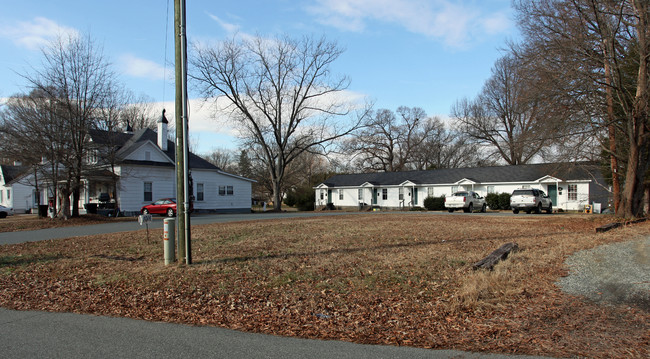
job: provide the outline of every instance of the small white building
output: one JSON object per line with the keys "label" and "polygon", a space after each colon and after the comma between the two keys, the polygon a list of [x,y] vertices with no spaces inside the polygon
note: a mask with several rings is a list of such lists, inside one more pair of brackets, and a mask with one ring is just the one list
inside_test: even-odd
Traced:
{"label": "small white building", "polygon": [[564,210],[583,210],[586,204],[600,203],[603,209],[607,208],[610,196],[608,187],[602,176],[600,165],[590,162],[574,163],[537,164],[510,166],[498,166],[474,168],[456,168],[419,171],[369,173],[335,175],[315,187],[316,207],[330,204],[338,208],[358,208],[362,206],[372,206],[389,209],[398,209],[418,206],[423,207],[424,198],[448,196],[459,190],[472,190],[484,196],[490,193],[510,193],[519,188],[534,188],[541,189],[551,197],[554,208],[560,208]]}
{"label": "small white building", "polygon": [[[78,206],[82,210],[89,203],[98,204],[104,202],[116,203],[122,213],[127,216],[139,214],[141,207],[161,198],[176,197],[175,144],[167,139],[167,123],[164,117],[158,124],[158,133],[150,129],[144,129],[133,132],[122,133],[93,130],[89,132],[88,143],[87,170],[82,178],[83,185]],[[195,212],[220,212],[249,213],[251,209],[252,186],[253,180],[226,172],[191,152],[188,157],[192,181],[193,208]],[[0,203],[9,207],[13,207],[16,213],[23,213],[35,209],[37,204],[34,175],[29,168],[3,165],[0,169]],[[41,196],[41,204],[45,205],[52,194],[52,184],[43,182],[39,177],[39,185]],[[107,162],[105,154],[110,150],[113,155],[113,165]]]}

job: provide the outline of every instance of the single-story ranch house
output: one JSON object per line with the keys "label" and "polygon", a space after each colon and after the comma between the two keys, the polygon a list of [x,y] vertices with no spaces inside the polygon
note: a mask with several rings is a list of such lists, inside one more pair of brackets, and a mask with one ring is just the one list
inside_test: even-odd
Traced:
{"label": "single-story ranch house", "polygon": [[484,196],[490,193],[510,193],[519,188],[535,188],[543,190],[552,199],[553,207],[565,210],[583,210],[587,204],[599,204],[602,209],[608,208],[610,192],[601,172],[600,166],[591,162],[538,164],[484,167],[476,168],[455,168],[420,171],[369,173],[335,175],[315,187],[316,207],[330,204],[338,208],[356,208],[367,205],[389,209],[398,209],[418,206],[422,207],[425,198],[447,196],[459,190],[472,190]]}
{"label": "single-story ranch house", "polygon": [[[175,144],[167,139],[167,121],[163,116],[158,123],[158,132],[148,129],[144,129],[133,132],[120,133],[92,130],[89,134],[89,147],[101,151],[109,147],[114,148],[115,170],[111,171],[110,166],[100,164],[102,156],[93,156],[93,150],[89,151],[88,162],[96,166],[84,176],[79,208],[83,211],[86,203],[116,202],[121,212],[126,216],[139,214],[141,207],[161,198],[176,197]],[[189,153],[189,166],[193,182],[194,210],[198,212],[236,212],[245,213],[251,211],[252,180],[226,172],[196,155]],[[0,169],[0,204],[14,208],[15,213],[24,213],[36,208],[37,203],[34,182],[34,175],[29,168],[2,165]],[[39,182],[41,196],[40,203],[47,204],[52,192],[50,183],[43,183],[40,175]]]}

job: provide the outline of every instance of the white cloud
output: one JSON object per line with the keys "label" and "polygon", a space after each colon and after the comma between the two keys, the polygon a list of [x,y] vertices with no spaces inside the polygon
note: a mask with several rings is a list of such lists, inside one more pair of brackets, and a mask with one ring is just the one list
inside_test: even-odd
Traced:
{"label": "white cloud", "polygon": [[120,57],[120,66],[123,73],[134,77],[145,78],[153,80],[160,80],[165,78],[165,67],[152,61],[140,58],[130,54],[125,54]]}
{"label": "white cloud", "polygon": [[226,32],[230,33],[234,33],[238,31],[240,27],[239,25],[228,23],[218,17],[217,16],[210,13],[207,13],[209,17],[220,25]]}
{"label": "white cloud", "polygon": [[37,17],[30,21],[18,22],[0,27],[0,37],[6,38],[12,41],[17,45],[32,50],[37,50],[47,45],[53,40],[59,36],[66,37],[70,36],[75,37],[79,35],[76,29],[57,24],[55,21],[42,17]]}
{"label": "white cloud", "polygon": [[411,32],[421,34],[439,40],[449,47],[462,48],[468,46],[474,37],[487,33],[493,34],[507,30],[510,26],[510,22],[504,12],[490,13],[473,2],[469,3],[445,0],[319,0],[317,5],[309,7],[308,11],[317,17],[317,21],[328,26],[332,26],[344,31],[363,32],[371,21],[379,21],[398,25]]}
{"label": "white cloud", "polygon": [[503,33],[509,30],[512,26],[510,19],[508,18],[508,14],[504,12],[497,12],[483,19],[483,27],[488,34],[496,34]]}

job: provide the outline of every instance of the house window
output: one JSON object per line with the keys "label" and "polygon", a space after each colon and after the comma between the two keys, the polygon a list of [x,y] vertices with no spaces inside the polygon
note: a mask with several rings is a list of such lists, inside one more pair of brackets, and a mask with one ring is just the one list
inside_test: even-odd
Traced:
{"label": "house window", "polygon": [[234,194],[234,190],[233,186],[227,186],[226,189],[226,194],[228,195],[232,195]]}
{"label": "house window", "polygon": [[226,192],[226,186],[219,186],[219,195],[221,196],[225,196]]}
{"label": "house window", "polygon": [[428,197],[434,197],[434,187],[428,187],[427,189],[427,193]]}
{"label": "house window", "polygon": [[324,198],[324,190],[321,190],[320,193],[320,199],[323,200]]}
{"label": "house window", "polygon": [[91,164],[96,164],[98,161],[98,153],[97,149],[92,149],[88,151],[87,156],[87,162]]}
{"label": "house window", "polygon": [[457,186],[452,186],[451,188],[451,192],[452,194],[458,192],[459,187]]}
{"label": "house window", "polygon": [[382,200],[387,200],[388,198],[388,192],[387,188],[383,188],[385,189],[382,189]]}
{"label": "house window", "polygon": [[404,192],[403,187],[399,187],[399,199],[400,201],[404,200]]}
{"label": "house window", "polygon": [[203,201],[204,199],[204,187],[203,183],[197,183],[197,201]]}
{"label": "house window", "polygon": [[338,190],[339,194],[339,200],[343,200],[344,198],[344,193],[342,189],[340,189]]}
{"label": "house window", "polygon": [[363,189],[358,189],[358,199],[359,201],[363,201]]}
{"label": "house window", "polygon": [[524,189],[530,189],[530,185],[522,185],[521,188]]}
{"label": "house window", "polygon": [[144,201],[147,202],[151,202],[153,197],[152,194],[152,182],[144,182]]}
{"label": "house window", "polygon": [[495,193],[495,187],[493,186],[487,186],[487,192],[488,194]]}
{"label": "house window", "polygon": [[575,184],[569,184],[568,187],[568,200],[571,201],[577,201],[577,185]]}
{"label": "house window", "polygon": [[7,200],[9,201],[11,198],[11,190],[9,189],[5,190],[7,191]]}

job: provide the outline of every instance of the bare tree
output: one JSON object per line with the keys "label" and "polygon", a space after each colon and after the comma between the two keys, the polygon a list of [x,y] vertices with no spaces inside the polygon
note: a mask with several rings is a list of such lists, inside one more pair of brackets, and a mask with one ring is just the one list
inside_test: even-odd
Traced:
{"label": "bare tree", "polygon": [[[65,112],[57,102],[52,100],[48,93],[38,90],[34,90],[28,95],[15,95],[8,100],[0,116],[0,151],[7,157],[21,161],[24,165],[32,168],[33,177],[25,176],[23,180],[25,185],[34,186],[39,204],[40,198],[41,184],[46,181],[51,184],[48,195],[50,197],[57,198],[61,187],[65,194],[70,187],[70,178],[60,164],[70,162],[70,132],[66,122],[61,120],[61,115]],[[52,88],[50,92],[56,92]]]}
{"label": "bare tree", "polygon": [[61,120],[68,133],[70,157],[69,155],[62,164],[68,173],[67,185],[61,188],[62,207],[66,216],[69,209],[69,191],[72,195],[72,216],[79,216],[78,206],[83,173],[84,159],[86,152],[87,134],[106,99],[111,93],[110,89],[114,84],[114,75],[109,69],[108,63],[104,58],[101,50],[90,37],[80,37],[70,36],[66,38],[59,37],[43,50],[43,65],[41,69],[34,69],[32,73],[24,76],[32,88],[47,96],[49,102],[56,103],[57,113],[57,118]]}
{"label": "bare tree", "polygon": [[345,140],[343,146],[345,153],[353,155],[352,166],[362,171],[383,171],[387,172],[452,167],[476,163],[476,146],[470,146],[465,137],[447,129],[445,125],[439,118],[427,116],[424,110],[418,107],[409,108],[401,105],[395,113],[386,109],[378,110],[369,120],[363,128]]}
{"label": "bare tree", "polygon": [[[542,1],[520,0],[515,2],[519,23],[524,35],[524,40],[538,49],[536,55],[547,70],[547,75],[586,113],[593,136],[602,140],[602,149],[609,154],[613,182],[616,213],[626,217],[639,216],[642,212],[643,185],[648,167],[650,147],[648,131],[648,101],[650,42],[650,18],[648,2],[643,0],[606,1],[588,0],[546,0]],[[620,194],[621,205],[618,205],[618,181],[625,184]]]}
{"label": "bare tree", "polygon": [[316,152],[325,150],[332,141],[348,134],[359,127],[365,111],[355,118],[349,102],[340,98],[349,83],[347,77],[334,77],[329,66],[341,55],[342,51],[334,42],[306,37],[296,40],[284,37],[270,40],[258,37],[248,40],[231,39],[212,47],[198,47],[191,62],[193,68],[190,76],[205,97],[223,96],[228,100],[231,117],[240,125],[249,147],[258,146],[272,186],[274,209],[281,210],[282,188],[288,166],[305,151]]}
{"label": "bare tree", "polygon": [[452,108],[452,116],[462,125],[462,130],[481,145],[488,146],[493,149],[492,156],[503,159],[509,165],[526,164],[538,156],[543,158],[558,134],[564,135],[560,130],[562,123],[556,113],[558,109],[539,90],[545,83],[524,62],[510,54],[499,59],[493,67],[491,76],[486,82],[480,94],[473,100],[464,99],[457,102]]}
{"label": "bare tree", "polygon": [[486,165],[490,163],[487,159],[482,157],[478,146],[463,132],[451,129],[438,118],[433,118],[432,123],[433,130],[430,132],[424,142],[415,151],[413,163],[416,170],[421,170],[445,168],[449,168],[472,167],[482,165]]}
{"label": "bare tree", "polygon": [[125,129],[129,128],[133,131],[146,128],[155,130],[157,127],[157,122],[160,117],[160,113],[155,110],[153,99],[145,95],[143,95],[136,97],[129,92],[124,92],[125,101],[122,101],[126,104],[120,112],[119,125]]}
{"label": "bare tree", "polygon": [[235,160],[235,151],[230,149],[222,148],[213,148],[211,152],[202,156],[205,160],[227,172],[233,173],[237,173],[237,164]]}

